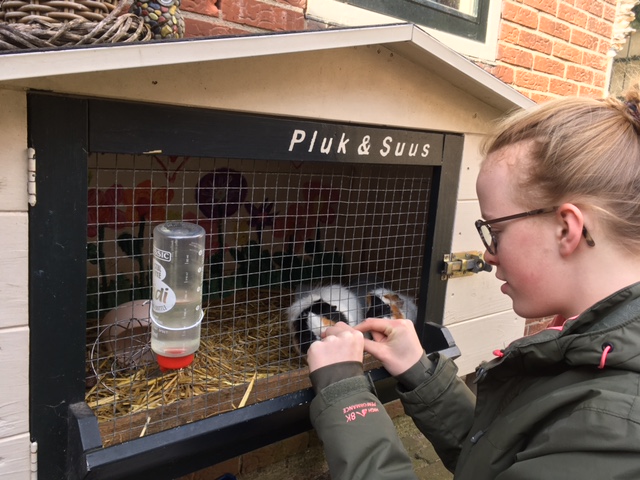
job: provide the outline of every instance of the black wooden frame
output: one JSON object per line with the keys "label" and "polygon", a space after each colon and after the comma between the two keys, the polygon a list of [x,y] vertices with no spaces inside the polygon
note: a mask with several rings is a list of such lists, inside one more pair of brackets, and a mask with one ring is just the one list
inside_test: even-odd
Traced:
{"label": "black wooden frame", "polygon": [[[85,402],[87,156],[89,152],[141,153],[151,150],[162,150],[163,154],[234,157],[232,147],[212,140],[212,121],[225,134],[247,123],[272,139],[280,134],[274,127],[290,124],[329,132],[337,125],[278,117],[234,114],[209,110],[91,99],[32,92],[28,97],[29,146],[35,148],[37,157],[37,204],[30,208],[29,258],[30,266],[29,298],[30,346],[30,430],[33,441],[38,443],[38,475],[41,480],[56,479],[175,478],[310,429],[307,410],[313,392],[304,390],[121,444],[103,448],[96,418]],[[446,284],[440,277],[442,255],[450,251],[463,141],[462,134],[427,132],[435,140],[437,150],[426,163],[435,166],[429,215],[428,238],[434,240],[425,246],[424,267],[419,309],[423,318],[441,324],[443,316]],[[394,382],[382,368],[371,372],[382,401],[395,399]],[[261,159],[282,158],[285,153],[263,148],[254,152]],[[151,118],[156,132],[154,143],[150,143],[147,124]],[[382,129],[399,137],[412,134],[404,130]],[[419,331],[426,345],[424,326],[419,322]],[[359,127],[344,125],[345,131],[352,132]],[[325,156],[321,159],[335,161],[340,159]]]}

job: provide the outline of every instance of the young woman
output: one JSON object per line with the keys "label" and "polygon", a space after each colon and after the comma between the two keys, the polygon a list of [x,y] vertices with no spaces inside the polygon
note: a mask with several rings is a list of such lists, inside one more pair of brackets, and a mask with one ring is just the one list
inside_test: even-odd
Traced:
{"label": "young woman", "polygon": [[[440,355],[425,356],[411,321],[368,319],[353,329],[342,323],[328,329],[324,338],[310,346],[308,358],[312,382],[318,394],[311,405],[311,419],[323,443],[333,479],[414,479],[411,464],[362,370],[362,350],[374,355],[398,381],[398,393],[406,411],[430,441],[456,480],[640,479],[640,93],[634,88],[625,101],[577,98],[556,100],[506,119],[486,145],[486,154],[476,183],[482,218],[475,223],[486,248],[485,260],[493,265],[503,293],[511,298],[515,312],[525,318],[556,316],[551,326],[540,333],[515,341],[476,371],[477,399],[458,377],[454,362]],[[362,332],[371,332],[372,340],[364,339]]]}

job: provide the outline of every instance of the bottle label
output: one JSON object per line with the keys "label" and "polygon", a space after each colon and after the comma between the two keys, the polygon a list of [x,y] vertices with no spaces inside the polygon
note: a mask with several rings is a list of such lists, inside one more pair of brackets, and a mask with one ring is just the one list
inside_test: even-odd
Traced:
{"label": "bottle label", "polygon": [[166,270],[158,261],[154,259],[153,264],[153,273],[154,277],[153,282],[153,289],[152,308],[155,313],[165,313],[171,310],[176,303],[176,296],[174,291],[163,281],[166,276]]}
{"label": "bottle label", "polygon": [[157,259],[162,260],[167,262],[171,262],[172,258],[172,253],[158,248],[154,246],[154,255]]}

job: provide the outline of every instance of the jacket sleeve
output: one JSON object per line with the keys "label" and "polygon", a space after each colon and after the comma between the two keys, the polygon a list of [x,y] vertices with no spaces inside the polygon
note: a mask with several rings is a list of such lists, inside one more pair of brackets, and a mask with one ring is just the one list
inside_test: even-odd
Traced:
{"label": "jacket sleeve", "polygon": [[361,375],[336,382],[322,389],[312,402],[310,414],[312,423],[322,441],[332,480],[409,480],[417,478],[413,470],[412,463],[398,436],[394,425],[383,406],[375,395],[373,386],[367,376]]}
{"label": "jacket sleeve", "polygon": [[406,373],[398,377],[399,383],[397,389],[406,413],[411,416],[417,427],[431,443],[447,469],[453,473],[463,444],[473,424],[475,405],[475,397],[466,385],[457,375],[458,369],[451,359],[435,354],[430,361],[425,354],[420,361]]}

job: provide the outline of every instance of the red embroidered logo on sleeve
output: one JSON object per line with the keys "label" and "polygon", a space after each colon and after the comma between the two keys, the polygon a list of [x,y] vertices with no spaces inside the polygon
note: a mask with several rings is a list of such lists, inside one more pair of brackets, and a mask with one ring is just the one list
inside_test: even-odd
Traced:
{"label": "red embroidered logo on sleeve", "polygon": [[353,405],[346,407],[343,410],[347,423],[353,422],[359,418],[364,418],[367,414],[372,413],[379,413],[379,408],[376,402],[367,402]]}

